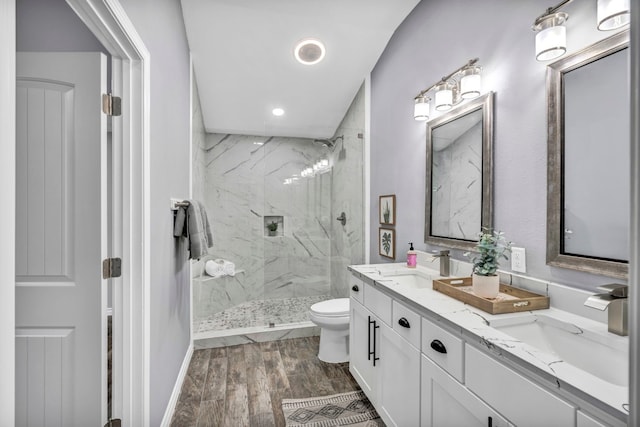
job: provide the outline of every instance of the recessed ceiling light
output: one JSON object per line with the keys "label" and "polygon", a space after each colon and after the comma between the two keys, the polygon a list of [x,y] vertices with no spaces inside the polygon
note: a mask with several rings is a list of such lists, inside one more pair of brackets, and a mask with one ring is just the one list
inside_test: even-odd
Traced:
{"label": "recessed ceiling light", "polygon": [[284,109],[280,108],[275,108],[272,110],[272,114],[275,116],[283,116],[285,112]]}
{"label": "recessed ceiling light", "polygon": [[319,63],[325,57],[325,48],[322,42],[316,39],[306,39],[299,42],[294,49],[294,57],[301,63],[307,65],[311,65]]}

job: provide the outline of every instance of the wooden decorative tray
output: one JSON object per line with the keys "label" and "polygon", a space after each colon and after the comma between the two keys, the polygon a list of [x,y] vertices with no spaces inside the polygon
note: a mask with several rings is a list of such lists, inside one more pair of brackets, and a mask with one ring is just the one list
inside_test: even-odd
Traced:
{"label": "wooden decorative tray", "polygon": [[549,297],[538,294],[504,284],[500,284],[500,290],[498,295],[495,299],[491,299],[480,297],[474,294],[472,290],[472,277],[463,277],[465,278],[445,279],[441,279],[433,280],[433,289],[472,306],[480,309],[491,314],[498,314],[527,311],[549,308]]}

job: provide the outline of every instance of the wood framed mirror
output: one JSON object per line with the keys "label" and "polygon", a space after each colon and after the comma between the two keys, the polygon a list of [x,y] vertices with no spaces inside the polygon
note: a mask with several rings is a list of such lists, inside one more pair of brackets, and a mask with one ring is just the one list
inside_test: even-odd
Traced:
{"label": "wood framed mirror", "polygon": [[493,160],[493,113],[494,93],[490,92],[427,122],[426,191],[425,224],[425,243],[459,249],[472,250],[475,246],[482,228],[492,226]]}
{"label": "wood framed mirror", "polygon": [[628,272],[630,223],[630,162],[629,31],[623,31],[549,65],[547,70],[548,131],[547,264],[612,277],[627,278]]}

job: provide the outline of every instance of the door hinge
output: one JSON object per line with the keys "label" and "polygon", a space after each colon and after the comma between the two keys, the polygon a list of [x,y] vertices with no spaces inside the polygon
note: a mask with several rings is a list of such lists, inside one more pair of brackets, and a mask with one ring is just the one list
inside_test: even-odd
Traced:
{"label": "door hinge", "polygon": [[103,260],[103,279],[114,278],[120,277],[122,268],[122,262],[121,258],[108,258]]}
{"label": "door hinge", "polygon": [[121,98],[110,94],[102,94],[102,107],[104,113],[110,116],[120,116],[122,113],[121,103]]}
{"label": "door hinge", "polygon": [[121,427],[122,425],[122,423],[120,419],[111,419],[103,426],[106,427]]}

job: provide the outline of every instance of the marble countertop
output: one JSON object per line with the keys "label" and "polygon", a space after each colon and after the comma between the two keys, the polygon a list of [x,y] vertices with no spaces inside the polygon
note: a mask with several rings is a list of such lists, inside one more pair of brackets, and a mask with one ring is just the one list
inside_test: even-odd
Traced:
{"label": "marble countertop", "polygon": [[[628,415],[628,387],[607,382],[592,374],[560,359],[557,355],[542,351],[510,336],[490,325],[524,314],[518,313],[492,315],[441,293],[428,288],[417,289],[400,285],[387,275],[410,272],[405,263],[394,264],[354,265],[349,267],[350,271],[359,278],[415,309],[422,315],[433,320],[448,324],[449,329],[460,330],[461,335],[468,342],[478,344],[508,365],[523,369],[546,384],[560,395],[579,398],[603,410],[618,419],[625,422]],[[628,347],[628,338],[617,336],[608,332],[606,324],[554,308],[551,300],[551,308],[527,312],[533,314],[546,314],[575,326],[577,331],[589,331],[599,335],[614,345]],[[438,271],[419,266],[415,271],[422,275],[436,279],[440,277]],[[610,362],[605,360],[603,364],[605,369],[620,369],[620,366],[606,366]]]}

